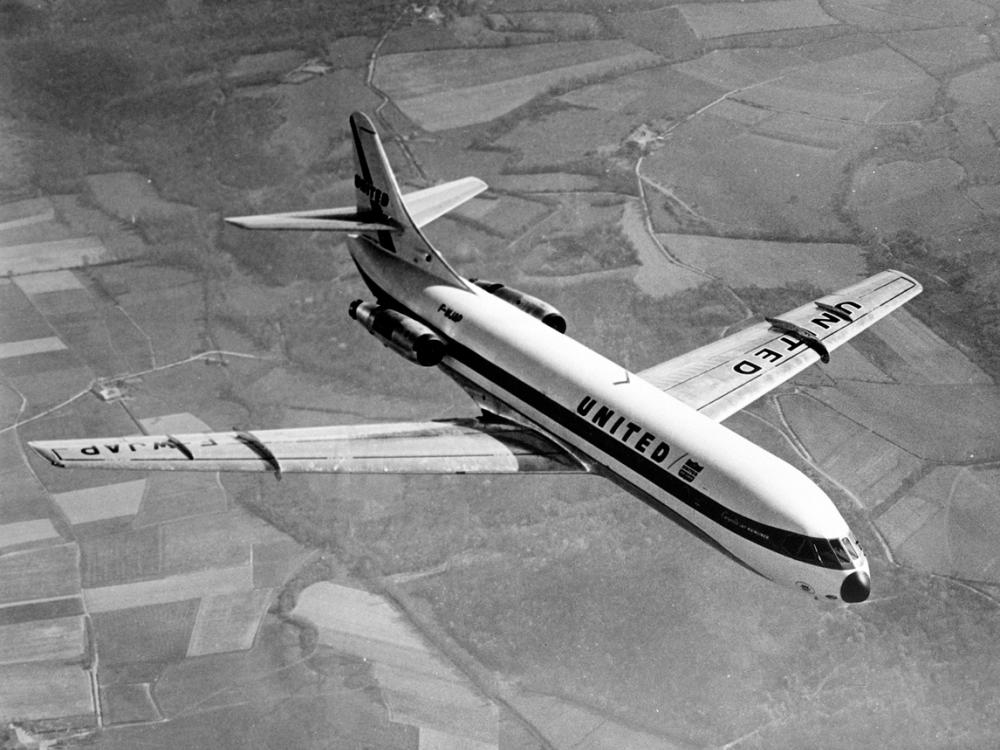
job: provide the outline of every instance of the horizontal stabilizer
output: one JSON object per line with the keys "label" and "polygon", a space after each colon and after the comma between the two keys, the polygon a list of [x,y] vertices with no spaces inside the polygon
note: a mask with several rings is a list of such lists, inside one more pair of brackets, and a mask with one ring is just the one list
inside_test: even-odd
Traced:
{"label": "horizontal stabilizer", "polygon": [[357,233],[369,231],[384,231],[397,232],[401,228],[384,220],[373,221],[361,215],[353,207],[345,209],[328,209],[225,218],[226,222],[245,229],[301,230],[308,231],[327,231],[349,233]]}
{"label": "horizontal stabilizer", "polygon": [[[383,215],[376,220],[352,207],[345,207],[225,218],[229,224],[246,229],[325,231],[353,233],[386,231],[399,233],[402,228]],[[426,225],[466,202],[488,188],[486,183],[476,177],[468,177],[415,191],[403,196],[403,204],[417,228]]]}

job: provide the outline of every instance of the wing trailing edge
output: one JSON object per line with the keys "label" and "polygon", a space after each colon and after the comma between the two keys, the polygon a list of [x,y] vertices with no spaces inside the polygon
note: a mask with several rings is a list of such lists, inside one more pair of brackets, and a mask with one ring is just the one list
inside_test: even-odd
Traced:
{"label": "wing trailing edge", "polygon": [[471,473],[496,474],[527,472],[588,473],[590,466],[540,433],[517,425],[479,420],[449,420],[424,422],[185,434],[81,439],[28,442],[30,447],[56,467],[150,470],[253,471],[273,472],[277,477],[287,473],[371,473],[438,474]]}

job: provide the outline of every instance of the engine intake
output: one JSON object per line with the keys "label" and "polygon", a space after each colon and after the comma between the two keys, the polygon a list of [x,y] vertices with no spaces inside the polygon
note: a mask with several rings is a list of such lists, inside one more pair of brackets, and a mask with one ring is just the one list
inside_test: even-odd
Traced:
{"label": "engine intake", "polygon": [[440,363],[446,352],[446,342],[427,326],[395,310],[360,300],[356,300],[349,306],[349,316],[360,323],[374,336],[387,346],[411,361],[424,366],[434,366]]}
{"label": "engine intake", "polygon": [[567,322],[564,316],[552,305],[538,298],[498,282],[481,279],[471,279],[473,283],[493,295],[516,307],[526,313],[540,320],[546,325],[561,333],[565,333],[567,328]]}

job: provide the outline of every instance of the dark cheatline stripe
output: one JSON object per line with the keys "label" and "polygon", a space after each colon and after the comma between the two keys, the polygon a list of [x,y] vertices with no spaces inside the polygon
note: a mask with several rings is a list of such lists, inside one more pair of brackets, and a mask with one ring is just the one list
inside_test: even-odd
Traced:
{"label": "dark cheatline stripe", "polygon": [[[790,556],[781,550],[782,543],[790,539],[814,542],[826,546],[828,540],[809,537],[755,521],[733,511],[637,453],[632,448],[604,432],[595,425],[454,339],[449,339],[447,355],[513,395],[567,430],[579,436],[651,483],[666,491],[692,509],[726,529],[765,548],[785,556]],[[359,266],[363,279],[376,295],[392,302],[398,309],[417,320],[426,323],[421,317],[380,288]],[[832,562],[795,557],[794,559],[823,568],[842,569],[842,565]]]}

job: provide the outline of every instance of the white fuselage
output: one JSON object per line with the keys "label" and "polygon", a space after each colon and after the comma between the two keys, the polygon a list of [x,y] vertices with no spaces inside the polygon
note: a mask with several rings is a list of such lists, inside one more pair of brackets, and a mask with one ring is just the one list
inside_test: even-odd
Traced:
{"label": "white fuselage", "polygon": [[[448,353],[441,366],[487,393],[509,410],[568,447],[570,451],[597,465],[621,485],[698,533],[759,574],[819,597],[840,599],[844,579],[856,572],[868,578],[868,564],[848,526],[829,498],[805,475],[777,457],[670,396],[611,361],[476,286],[466,289],[449,285],[370,246],[363,238],[351,237],[351,254],[380,303],[394,306],[441,333],[448,341]],[[840,545],[839,551],[826,544],[833,539]]]}

